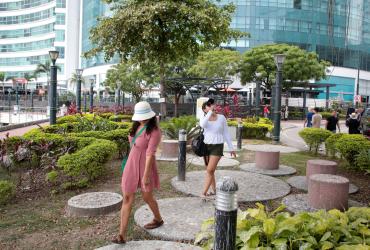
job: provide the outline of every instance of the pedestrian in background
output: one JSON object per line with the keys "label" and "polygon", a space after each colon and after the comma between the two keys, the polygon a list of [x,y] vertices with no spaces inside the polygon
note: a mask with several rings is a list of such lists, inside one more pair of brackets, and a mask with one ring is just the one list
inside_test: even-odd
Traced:
{"label": "pedestrian in background", "polygon": [[315,128],[320,128],[321,126],[322,116],[319,112],[319,108],[315,107],[313,110],[314,114],[312,117],[312,127]]}
{"label": "pedestrian in background", "polygon": [[269,105],[265,105],[263,110],[264,118],[268,118],[270,113],[268,106]]}
{"label": "pedestrian in background", "polygon": [[338,126],[338,130],[340,133],[340,129],[338,115],[336,110],[333,110],[332,113],[332,115],[327,118],[326,125],[326,129],[334,133],[336,133],[336,129]]}
{"label": "pedestrian in background", "polygon": [[306,118],[304,122],[304,127],[312,127],[312,120],[313,114],[314,116],[313,109],[311,108],[309,108],[309,112],[306,114]]}
{"label": "pedestrian in background", "polygon": [[352,113],[349,118],[346,122],[346,126],[348,127],[348,133],[351,134],[360,134],[360,129],[359,131],[360,124],[360,120],[359,122],[358,117],[356,113]]}

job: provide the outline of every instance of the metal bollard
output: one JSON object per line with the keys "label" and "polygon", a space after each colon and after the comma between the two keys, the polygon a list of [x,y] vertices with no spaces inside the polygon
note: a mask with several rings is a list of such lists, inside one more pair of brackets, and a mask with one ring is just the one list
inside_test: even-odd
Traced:
{"label": "metal bollard", "polygon": [[237,132],[237,149],[240,150],[242,149],[242,141],[243,129],[243,125],[242,123],[238,123]]}
{"label": "metal bollard", "polygon": [[178,162],[178,181],[185,181],[186,169],[186,151],[187,135],[186,130],[182,129],[179,132],[179,138],[178,143],[179,147]]}
{"label": "metal bollard", "polygon": [[236,193],[238,190],[238,185],[235,180],[230,177],[225,176],[222,181],[217,183],[216,209],[215,214],[215,241],[214,250],[235,250],[236,238],[237,211],[238,204],[237,203],[237,197]]}

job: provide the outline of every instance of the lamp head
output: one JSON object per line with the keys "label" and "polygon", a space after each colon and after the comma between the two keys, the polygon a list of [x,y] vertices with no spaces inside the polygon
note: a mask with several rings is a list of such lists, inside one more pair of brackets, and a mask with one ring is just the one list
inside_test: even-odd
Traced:
{"label": "lamp head", "polygon": [[53,64],[54,66],[56,61],[57,60],[59,55],[59,51],[53,50],[55,51],[49,51],[49,55],[51,60]]}
{"label": "lamp head", "polygon": [[275,56],[274,54],[275,63],[277,67],[282,66],[284,62],[286,57],[285,54],[276,54]]}
{"label": "lamp head", "polygon": [[81,77],[83,72],[83,69],[76,69],[76,75],[79,77]]}

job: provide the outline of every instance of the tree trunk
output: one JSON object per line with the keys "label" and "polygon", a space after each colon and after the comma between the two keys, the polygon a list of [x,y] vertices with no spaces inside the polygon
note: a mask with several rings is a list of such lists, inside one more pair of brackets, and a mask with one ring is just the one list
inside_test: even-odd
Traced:
{"label": "tree trunk", "polygon": [[176,117],[180,116],[178,114],[178,110],[179,100],[181,96],[182,95],[175,95],[175,99],[174,112],[174,116]]}
{"label": "tree trunk", "polygon": [[[160,98],[166,98],[165,97],[165,88],[164,90],[165,80],[165,67],[163,62],[161,62],[160,65]],[[167,115],[167,111],[166,100],[164,99],[164,103],[163,100],[160,104],[160,112],[162,117],[165,118]]]}

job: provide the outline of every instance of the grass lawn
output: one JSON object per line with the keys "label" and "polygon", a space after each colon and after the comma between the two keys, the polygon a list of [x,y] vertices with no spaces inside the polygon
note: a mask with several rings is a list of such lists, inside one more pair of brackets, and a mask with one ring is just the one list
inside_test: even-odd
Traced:
{"label": "grass lawn", "polygon": [[[76,194],[91,191],[110,191],[120,193],[120,161],[115,160],[107,164],[108,173],[90,188],[51,195],[51,194],[40,197],[21,199],[17,197],[12,204],[0,208],[0,249],[91,249],[110,244],[110,239],[118,232],[119,222],[119,211],[109,215],[91,218],[71,218],[65,216],[65,207],[68,199]],[[155,193],[157,198],[165,198],[183,196],[171,187],[170,181],[177,173],[177,164],[160,162],[159,167],[161,183],[161,189]],[[340,163],[340,173],[350,178],[352,182],[360,187],[360,193],[349,196],[353,199],[367,203],[370,202],[369,177],[362,174],[349,171],[344,168],[344,164]],[[306,161],[315,158],[326,158],[322,156],[313,156],[307,153],[281,154],[281,163],[287,165],[295,167],[299,175],[304,175]],[[139,195],[137,195],[129,226],[128,240],[153,239],[146,232],[135,225],[133,219],[134,211],[144,204]],[[238,158],[242,162],[254,162],[254,153],[250,151],[241,151]],[[201,170],[205,168],[189,165],[186,171]],[[273,206],[279,205],[280,199],[269,203]],[[253,204],[241,204],[242,209]],[[253,143],[261,143],[265,141],[254,140]]]}

